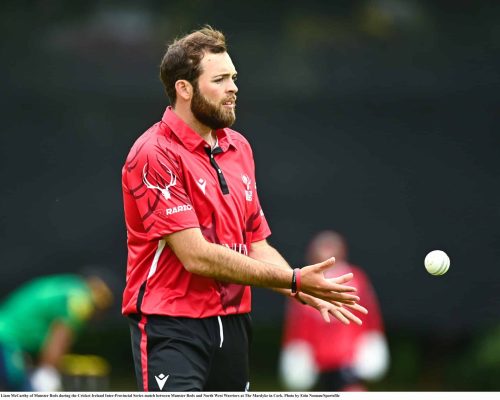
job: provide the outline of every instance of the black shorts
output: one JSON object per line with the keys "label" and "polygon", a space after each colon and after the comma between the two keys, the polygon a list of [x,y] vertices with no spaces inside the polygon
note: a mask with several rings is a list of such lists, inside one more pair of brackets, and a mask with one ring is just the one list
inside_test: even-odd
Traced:
{"label": "black shorts", "polygon": [[324,371],[320,373],[319,378],[315,390],[322,391],[344,391],[347,387],[362,384],[361,380],[355,375],[352,369],[348,367],[346,367],[336,370],[332,370]]}
{"label": "black shorts", "polygon": [[249,351],[251,339],[251,321],[249,313],[199,319],[179,317],[129,315],[134,363],[138,387],[142,391],[247,391],[249,387]]}

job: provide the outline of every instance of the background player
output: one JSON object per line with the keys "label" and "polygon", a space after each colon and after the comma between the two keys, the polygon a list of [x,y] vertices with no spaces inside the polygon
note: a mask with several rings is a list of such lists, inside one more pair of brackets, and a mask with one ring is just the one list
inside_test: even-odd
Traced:
{"label": "background player", "polygon": [[370,313],[363,317],[363,325],[351,324],[341,324],[336,320],[327,323],[310,308],[295,301],[288,301],[285,317],[283,345],[281,356],[280,371],[283,382],[288,389],[299,390],[309,390],[315,385],[316,390],[327,391],[366,390],[365,381],[380,379],[386,371],[389,363],[389,354],[383,328],[382,318],[374,290],[367,275],[360,268],[347,263],[347,246],[344,238],[338,233],[331,231],[322,231],[315,236],[310,243],[306,254],[307,262],[314,263],[325,258],[335,256],[337,265],[324,273],[328,276],[349,273],[355,274],[352,282]]}
{"label": "background player", "polygon": [[65,274],[40,277],[26,283],[11,293],[0,305],[0,389],[11,391],[55,391],[61,389],[61,378],[57,368],[62,358],[70,349],[78,333],[89,319],[99,311],[103,311],[111,306],[113,299],[111,284],[106,283],[102,273],[91,273],[85,276]]}

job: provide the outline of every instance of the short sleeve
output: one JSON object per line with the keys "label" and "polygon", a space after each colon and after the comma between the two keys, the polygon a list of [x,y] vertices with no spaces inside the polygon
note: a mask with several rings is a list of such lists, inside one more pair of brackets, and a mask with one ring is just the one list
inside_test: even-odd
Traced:
{"label": "short sleeve", "polygon": [[185,181],[175,155],[157,143],[153,145],[149,145],[147,149],[143,148],[136,166],[128,173],[127,180],[128,191],[133,197],[148,240],[153,240],[181,230],[193,227],[199,227],[199,222],[185,187]]}
{"label": "short sleeve", "polygon": [[268,224],[261,206],[256,190],[255,189],[254,208],[253,212],[248,229],[252,235],[252,242],[263,240],[271,234],[271,231]]}
{"label": "short sleeve", "polygon": [[257,185],[255,177],[255,166],[253,163],[253,157],[252,155],[253,172],[254,182],[252,186],[251,190],[247,190],[247,199],[249,195],[251,199],[251,206],[248,220],[246,229],[247,233],[247,237],[251,235],[251,242],[261,241],[268,237],[271,233],[268,223],[265,217],[264,212],[261,206],[257,191]]}

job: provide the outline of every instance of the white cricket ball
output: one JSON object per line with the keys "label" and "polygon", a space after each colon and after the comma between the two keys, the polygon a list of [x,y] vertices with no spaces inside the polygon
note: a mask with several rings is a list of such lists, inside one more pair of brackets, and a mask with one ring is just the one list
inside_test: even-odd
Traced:
{"label": "white cricket ball", "polygon": [[441,275],[445,274],[448,270],[450,266],[450,260],[448,256],[444,251],[438,250],[434,250],[429,252],[425,258],[424,263],[426,269],[430,274],[435,275]]}

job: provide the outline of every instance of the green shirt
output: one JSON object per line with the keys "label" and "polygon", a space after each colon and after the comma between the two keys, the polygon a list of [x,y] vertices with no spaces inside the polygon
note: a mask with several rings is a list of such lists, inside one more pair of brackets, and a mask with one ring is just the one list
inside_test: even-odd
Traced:
{"label": "green shirt", "polygon": [[77,332],[93,313],[94,309],[90,290],[82,276],[69,275],[55,275],[38,278],[23,285],[8,296],[0,306],[0,341],[13,344],[30,353],[37,354],[42,347],[52,324],[57,321],[65,324]]}

